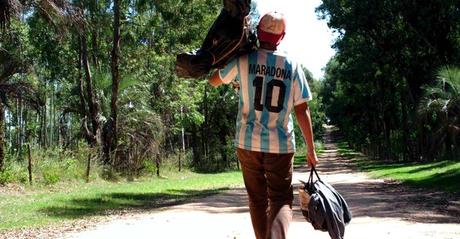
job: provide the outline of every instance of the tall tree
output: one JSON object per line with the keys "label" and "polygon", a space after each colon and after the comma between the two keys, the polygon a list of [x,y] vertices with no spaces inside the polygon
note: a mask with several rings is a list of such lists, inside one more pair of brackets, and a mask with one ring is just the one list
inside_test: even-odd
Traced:
{"label": "tall tree", "polygon": [[120,55],[120,41],[121,37],[120,32],[120,0],[114,0],[113,9],[114,14],[113,19],[113,45],[111,53],[111,60],[112,82],[112,89],[110,109],[110,117],[108,121],[107,132],[105,137],[104,148],[104,162],[109,164],[110,158],[112,153],[116,152],[118,141],[117,121],[118,107],[117,103],[118,99],[119,88],[120,82],[119,61]]}

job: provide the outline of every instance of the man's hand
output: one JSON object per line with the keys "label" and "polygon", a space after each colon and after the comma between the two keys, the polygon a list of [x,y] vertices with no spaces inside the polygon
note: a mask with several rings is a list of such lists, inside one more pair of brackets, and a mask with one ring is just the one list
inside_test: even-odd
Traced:
{"label": "man's hand", "polygon": [[318,160],[315,150],[308,150],[307,154],[307,158],[308,166],[311,167],[316,167],[317,163],[318,165]]}

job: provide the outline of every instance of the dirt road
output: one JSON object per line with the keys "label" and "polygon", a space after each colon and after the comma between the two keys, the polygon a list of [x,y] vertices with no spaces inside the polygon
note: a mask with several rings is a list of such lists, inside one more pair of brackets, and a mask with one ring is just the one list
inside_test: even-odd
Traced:
{"label": "dirt road", "polygon": [[[372,179],[348,166],[347,160],[339,158],[334,144],[327,142],[326,147],[326,152],[321,158],[321,163],[318,170],[323,179],[334,186],[344,197],[347,201],[353,214],[353,218],[350,224],[346,227],[345,238],[360,239],[370,238],[375,239],[460,239],[460,199],[454,195],[405,187],[397,183]],[[63,238],[81,239],[116,238],[168,238],[214,239],[225,238],[254,238],[246,204],[247,200],[244,189],[237,189],[181,205],[170,207],[164,210],[121,218],[95,227],[87,231],[65,234]],[[298,209],[298,200],[296,194],[294,220],[290,227],[289,239],[304,238],[329,239],[327,232],[314,231],[311,225],[304,221]],[[294,182],[298,188],[298,179],[307,179],[307,168],[296,168],[294,176]]]}

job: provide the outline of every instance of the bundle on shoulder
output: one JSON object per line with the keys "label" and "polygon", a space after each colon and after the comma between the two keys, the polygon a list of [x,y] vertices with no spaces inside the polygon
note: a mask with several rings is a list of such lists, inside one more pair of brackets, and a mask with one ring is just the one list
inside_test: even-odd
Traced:
{"label": "bundle on shoulder", "polygon": [[256,47],[257,38],[254,32],[249,30],[248,15],[249,15],[251,2],[250,0],[224,0],[223,3],[224,6],[219,15],[209,30],[200,48],[195,50],[177,55],[176,60],[176,73],[179,77],[190,78],[198,78],[204,76],[212,69],[219,68],[226,64],[232,58],[249,52]]}

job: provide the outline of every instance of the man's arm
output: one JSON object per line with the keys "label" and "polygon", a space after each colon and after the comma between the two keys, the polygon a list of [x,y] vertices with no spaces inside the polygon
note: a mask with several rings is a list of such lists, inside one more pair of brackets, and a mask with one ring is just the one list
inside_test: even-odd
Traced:
{"label": "man's arm", "polygon": [[211,77],[208,81],[208,83],[212,85],[212,86],[216,88],[222,84],[223,84],[223,82],[221,78],[218,70],[215,70]]}
{"label": "man's arm", "polygon": [[295,112],[297,120],[302,132],[304,138],[307,145],[307,161],[309,166],[315,166],[318,162],[317,156],[316,156],[314,143],[313,136],[312,124],[310,115],[310,111],[307,102],[295,106]]}

